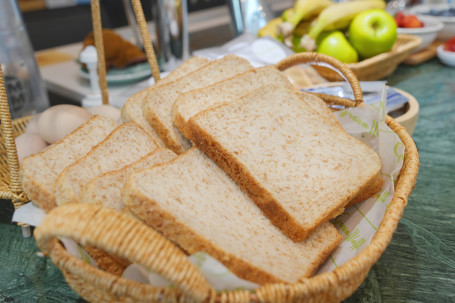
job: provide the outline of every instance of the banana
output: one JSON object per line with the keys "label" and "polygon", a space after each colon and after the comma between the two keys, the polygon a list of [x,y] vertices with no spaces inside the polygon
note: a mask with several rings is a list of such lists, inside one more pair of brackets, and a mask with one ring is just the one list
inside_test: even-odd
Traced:
{"label": "banana", "polygon": [[364,11],[372,9],[385,9],[386,5],[385,1],[381,0],[358,0],[356,1],[351,1],[336,3],[324,9],[319,15],[316,23],[311,28],[308,34],[309,37],[316,40],[320,33],[324,31],[342,29],[348,26],[356,15]]}
{"label": "banana", "polygon": [[317,15],[322,11],[334,3],[330,0],[297,0],[294,5],[292,9],[292,13],[284,20],[289,22],[295,27],[301,20],[306,20]]}
{"label": "banana", "polygon": [[285,10],[281,16],[284,22],[279,25],[278,31],[283,37],[288,38],[293,35],[293,30],[297,27],[299,23],[304,22],[316,16],[323,10],[334,3],[330,0],[297,0],[292,8]]}
{"label": "banana", "polygon": [[258,37],[270,36],[282,42],[283,38],[279,33],[278,30],[278,26],[283,22],[281,18],[278,17],[269,21],[267,24],[258,31]]}

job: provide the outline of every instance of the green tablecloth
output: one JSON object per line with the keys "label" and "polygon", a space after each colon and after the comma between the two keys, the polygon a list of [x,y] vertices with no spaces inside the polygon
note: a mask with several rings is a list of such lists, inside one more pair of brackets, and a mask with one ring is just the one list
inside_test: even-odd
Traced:
{"label": "green tablecloth", "polygon": [[[413,137],[419,150],[421,165],[416,186],[393,238],[389,246],[377,264],[373,266],[365,281],[360,287],[346,302],[455,302],[455,69],[442,66],[436,58],[426,63],[415,67],[400,65],[393,75],[387,78],[388,84],[411,93],[420,103],[419,119]],[[19,227],[9,224],[13,209],[6,200],[0,204],[0,302],[84,302],[66,283],[61,273],[48,259],[36,256],[37,249],[33,238],[23,238]]]}

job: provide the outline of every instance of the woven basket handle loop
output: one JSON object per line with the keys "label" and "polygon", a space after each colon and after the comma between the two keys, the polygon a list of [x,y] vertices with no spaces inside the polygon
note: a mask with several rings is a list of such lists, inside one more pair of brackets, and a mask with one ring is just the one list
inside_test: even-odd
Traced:
{"label": "woven basket handle loop", "polygon": [[109,102],[108,90],[107,85],[106,74],[105,57],[102,27],[100,8],[99,0],[91,0],[91,7],[92,23],[95,43],[95,47],[97,51],[98,63],[98,67],[99,85],[101,90],[102,100],[103,104],[107,105]]}
{"label": "woven basket handle loop", "polygon": [[[110,254],[142,266],[148,271],[157,273],[168,280],[172,284],[198,301],[203,301],[213,290],[204,277],[180,249],[148,226],[136,219],[103,206],[86,204],[67,204],[53,209],[46,217],[40,226],[36,228],[34,234],[39,248],[46,255],[50,255],[55,247],[57,237],[65,237],[73,239],[82,246],[92,246],[101,249]],[[95,271],[106,274],[100,270]]]}
{"label": "woven basket handle loop", "polygon": [[0,196],[3,198],[8,198],[13,200],[13,204],[17,200],[27,200],[27,199],[23,192],[19,175],[19,164],[14,134],[13,133],[12,121],[10,111],[2,70],[0,65],[0,112],[1,130],[5,145],[8,167],[10,175],[10,185],[11,193],[5,193]]}
{"label": "woven basket handle loop", "polygon": [[338,72],[345,80],[349,82],[353,91],[355,100],[354,101],[338,97],[321,94],[316,94],[327,102],[332,102],[343,105],[352,106],[360,105],[363,101],[363,94],[358,80],[354,73],[345,65],[336,59],[330,56],[312,52],[304,52],[302,53],[297,53],[287,57],[276,64],[275,66],[278,70],[283,71],[292,66],[305,63],[324,66],[331,68]]}
{"label": "woven basket handle loop", "polygon": [[[91,0],[91,13],[95,45],[97,51],[99,84],[101,91],[103,104],[109,104],[108,88],[107,84],[106,73],[105,57],[103,37],[101,17],[99,0]],[[154,50],[152,45],[143,10],[140,0],[131,0],[141,35],[145,50],[149,65],[151,69],[152,75],[157,83],[160,79],[160,73]]]}
{"label": "woven basket handle loop", "polygon": [[152,75],[156,84],[160,79],[160,72],[159,67],[153,47],[150,36],[147,26],[146,21],[143,10],[140,0],[131,0],[131,1],[138,25],[146,54],[150,68],[151,68]]}

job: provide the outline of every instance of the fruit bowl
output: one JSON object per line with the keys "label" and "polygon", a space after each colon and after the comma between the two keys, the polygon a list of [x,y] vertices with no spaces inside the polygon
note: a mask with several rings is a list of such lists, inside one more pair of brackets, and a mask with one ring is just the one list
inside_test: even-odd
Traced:
{"label": "fruit bowl", "polygon": [[433,42],[436,38],[438,34],[443,28],[444,24],[436,18],[428,16],[418,16],[419,20],[423,22],[424,27],[409,28],[405,28],[401,27],[397,28],[397,34],[406,34],[418,36],[422,39],[422,44],[412,51],[411,53],[416,53],[424,49]]}
{"label": "fruit bowl", "polygon": [[455,67],[455,52],[444,50],[444,45],[440,45],[437,50],[437,55],[439,60],[443,63],[449,66]]}
{"label": "fruit bowl", "polygon": [[[413,35],[399,34],[396,42],[391,51],[383,53],[355,63],[346,64],[360,81],[370,81],[382,79],[392,74],[399,64],[405,60],[413,50],[419,46],[422,42],[422,39],[418,36]],[[336,71],[324,66],[314,66],[314,68],[321,76],[330,81],[343,81],[343,78]]]}
{"label": "fruit bowl", "polygon": [[418,15],[419,19],[421,17],[430,16],[434,18],[443,23],[443,28],[439,32],[436,39],[445,41],[449,39],[455,35],[455,4],[430,4],[432,5],[425,4],[421,4],[410,8],[407,12]]}

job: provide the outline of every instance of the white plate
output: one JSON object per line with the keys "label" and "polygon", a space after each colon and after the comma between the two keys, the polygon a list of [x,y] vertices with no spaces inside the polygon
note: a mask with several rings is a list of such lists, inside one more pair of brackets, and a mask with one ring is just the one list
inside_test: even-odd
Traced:
{"label": "white plate", "polygon": [[[106,74],[106,80],[108,84],[127,84],[139,81],[151,76],[151,71],[148,63],[147,62],[143,63],[137,64],[123,69],[117,69],[111,68]],[[89,79],[89,74],[87,70],[81,67],[79,71],[80,76],[86,79]]]}

